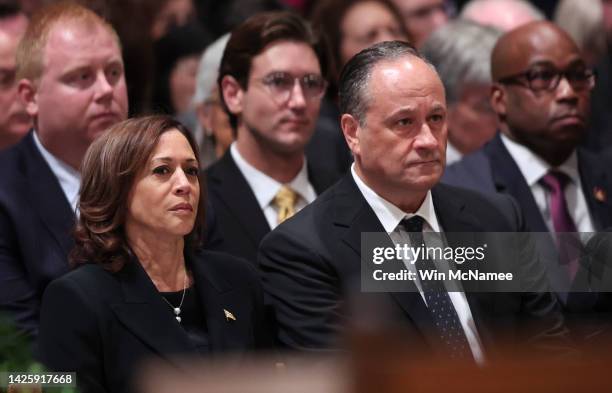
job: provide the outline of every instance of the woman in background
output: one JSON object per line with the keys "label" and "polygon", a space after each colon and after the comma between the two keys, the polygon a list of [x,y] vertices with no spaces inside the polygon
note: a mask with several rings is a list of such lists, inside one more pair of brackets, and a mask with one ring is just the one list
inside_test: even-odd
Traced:
{"label": "woman in background", "polygon": [[248,263],[224,254],[198,250],[202,231],[205,202],[198,174],[198,153],[190,133],[179,123],[163,115],[123,121],[114,126],[91,145],[83,162],[79,209],[80,214],[75,234],[76,246],[71,255],[71,263],[81,267],[49,284],[43,299],[39,347],[41,359],[51,370],[75,371],[82,392],[123,392],[133,390],[133,372],[145,358],[158,357],[173,362],[177,355],[206,355],[227,352],[244,352],[264,345],[262,293],[256,272]]}

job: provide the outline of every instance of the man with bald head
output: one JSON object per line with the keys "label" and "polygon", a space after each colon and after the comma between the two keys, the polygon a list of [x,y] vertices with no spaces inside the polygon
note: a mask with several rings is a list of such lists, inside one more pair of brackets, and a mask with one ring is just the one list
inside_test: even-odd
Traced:
{"label": "man with bald head", "polygon": [[42,9],[33,16],[17,49],[17,90],[26,110],[33,120],[33,129],[18,143],[11,148],[0,152],[0,311],[12,317],[19,329],[32,337],[37,335],[40,300],[47,284],[53,279],[68,271],[68,255],[73,245],[72,233],[80,183],[80,168],[82,159],[90,144],[110,126],[127,117],[127,96],[120,42],[113,28],[93,12],[72,2],[59,2]]}
{"label": "man with bald head", "polygon": [[538,20],[544,20],[545,16],[539,9],[528,1],[524,0],[470,0],[464,6],[460,14],[460,18],[470,20],[483,25],[494,27],[505,32],[509,31],[527,23]]}
{"label": "man with bald head", "polygon": [[[595,157],[577,148],[587,133],[591,90],[595,83],[595,76],[582,57],[580,51],[570,37],[552,23],[542,21],[528,24],[511,31],[500,38],[492,53],[492,75],[494,82],[491,101],[499,120],[500,132],[492,141],[480,150],[447,169],[445,181],[479,190],[510,194],[519,202],[531,230],[539,232],[592,232],[612,225],[612,206],[608,197],[612,191],[611,160],[606,157]],[[556,257],[549,260],[549,278],[556,290],[568,289],[575,278],[578,266],[575,259],[565,261],[560,269]],[[546,247],[540,243],[542,257],[556,246],[549,242]],[[561,297],[566,304],[570,299]]]}
{"label": "man with bald head", "polygon": [[[414,353],[419,345],[451,357],[483,361],[501,333],[515,334],[530,321],[538,326],[537,332],[530,333],[550,338],[562,332],[556,301],[549,292],[479,294],[441,288],[433,289],[431,282],[421,280],[401,282],[398,287],[382,289],[384,296],[363,293],[366,289],[360,286],[361,268],[367,269],[367,263],[361,261],[364,233],[379,232],[386,243],[398,245],[398,235],[418,248],[425,232],[517,232],[523,230],[521,214],[512,199],[501,195],[484,196],[468,190],[437,184],[444,170],[447,133],[447,112],[444,88],[434,68],[408,43],[392,41],[377,44],[359,53],[347,63],[340,78],[341,128],[355,160],[349,173],[310,205],[272,231],[261,243],[259,257],[266,293],[275,308],[278,322],[278,340],[287,347],[305,350],[337,348],[341,334],[352,316],[347,309],[351,300],[370,300],[356,306],[368,319],[399,324],[415,342]],[[541,270],[533,258],[513,262],[517,266],[526,263],[537,272]],[[364,306],[375,299],[376,307],[363,311]],[[535,274],[532,281],[542,285],[543,277]],[[494,312],[490,302],[497,304]]]}

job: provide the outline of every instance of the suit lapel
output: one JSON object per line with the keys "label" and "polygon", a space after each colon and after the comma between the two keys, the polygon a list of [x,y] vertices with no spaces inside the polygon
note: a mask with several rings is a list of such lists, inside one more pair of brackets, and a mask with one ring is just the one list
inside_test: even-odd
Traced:
{"label": "suit lapel", "polygon": [[251,304],[246,299],[245,288],[235,288],[213,267],[216,265],[206,260],[205,254],[201,253],[192,258],[190,263],[194,276],[198,278],[196,282],[196,288],[204,307],[211,349],[214,352],[228,351],[252,348],[254,339],[252,326],[253,316],[253,310]]}
{"label": "suit lapel", "polygon": [[532,193],[521,172],[514,160],[504,145],[498,133],[495,138],[485,146],[485,151],[490,161],[493,178],[497,191],[512,195],[518,202],[522,209],[529,229],[535,232],[548,232],[548,228],[534,199]]}
{"label": "suit lapel", "polygon": [[[467,209],[465,202],[454,197],[452,192],[449,187],[443,184],[438,184],[432,191],[433,201],[436,215],[443,230],[449,246],[454,247],[477,246],[476,234],[484,231],[485,229],[479,219]],[[486,321],[483,316],[491,313],[484,309],[494,309],[494,301],[495,297],[489,296],[480,293],[478,282],[472,280],[462,282],[463,290],[466,296],[474,322],[481,338],[486,341],[490,338],[489,332],[486,328]],[[467,271],[466,265],[458,265],[459,270]]]}
{"label": "suit lapel", "polygon": [[52,236],[58,243],[61,248],[67,256],[74,245],[71,234],[73,228],[75,223],[75,216],[56,177],[53,173],[35,145],[33,131],[31,131],[26,138],[23,145],[25,153],[24,166],[25,164],[27,182],[31,192],[27,197],[31,199],[31,205],[38,214]]}
{"label": "suit lapel", "polygon": [[[361,234],[367,232],[385,232],[384,228],[354,182],[350,171],[335,188],[334,225],[345,234],[341,235],[342,241],[348,246],[355,262],[361,264]],[[405,284],[413,287],[405,292],[393,292],[389,294],[425,337],[429,337],[433,327],[433,319],[415,286],[410,281]],[[394,247],[390,238],[389,240],[387,247]]]}
{"label": "suit lapel", "polygon": [[165,303],[152,282],[136,258],[133,258],[117,275],[122,291],[123,302],[112,304],[111,308],[118,318],[128,329],[156,352],[171,361],[173,354],[195,352],[186,334],[172,315],[169,305]]}
{"label": "suit lapel", "polygon": [[209,180],[211,191],[218,187],[217,199],[227,207],[241,224],[244,229],[253,242],[254,247],[257,248],[262,239],[270,230],[269,225],[262,211],[252,190],[243,175],[236,165],[228,149],[216,166],[209,173]]}
{"label": "suit lapel", "polygon": [[585,151],[579,149],[577,153],[579,170],[583,191],[593,223],[596,231],[612,226],[612,206],[608,198],[612,190],[609,177],[610,165],[609,161],[592,155]]}

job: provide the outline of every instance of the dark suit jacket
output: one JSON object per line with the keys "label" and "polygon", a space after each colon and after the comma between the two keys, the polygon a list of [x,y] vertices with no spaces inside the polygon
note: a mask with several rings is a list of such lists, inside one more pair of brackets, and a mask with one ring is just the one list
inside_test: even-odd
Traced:
{"label": "dark suit jacket", "polygon": [[[222,239],[207,249],[223,251],[256,263],[257,250],[263,237],[270,231],[270,227],[263,213],[251,188],[237,166],[228,150],[222,158],[207,170],[208,196],[215,213],[215,228],[216,236]],[[333,173],[320,169],[316,170],[308,163],[308,178],[317,194],[321,193],[338,179]]]}
{"label": "dark suit jacket", "polygon": [[[180,368],[174,357],[181,355],[196,355],[196,350],[137,260],[133,260],[116,274],[109,273],[96,264],[83,266],[51,283],[45,292],[42,306],[39,345],[39,354],[43,363],[53,370],[76,371],[83,392],[123,392],[132,390],[131,381],[134,372],[144,359],[159,357]],[[257,273],[251,264],[222,253],[202,251],[187,259],[192,270],[196,289],[204,309],[209,343],[212,354],[232,352],[238,354],[266,345],[266,329],[263,320],[263,295]],[[237,320],[227,320],[223,309],[232,313]]]}
{"label": "dark suit jacket", "polygon": [[[506,193],[514,197],[518,202],[525,216],[529,229],[535,232],[548,232],[548,229],[532,195],[531,191],[517,165],[503,143],[499,134],[479,151],[465,157],[459,162],[446,168],[443,182],[448,184],[472,189],[483,192],[497,192]],[[605,156],[597,156],[582,150],[578,150],[578,163],[582,186],[590,214],[597,231],[612,226],[612,171],[612,160]],[[600,190],[609,197],[602,201],[596,198],[596,189]]]}
{"label": "dark suit jacket", "polygon": [[[360,287],[361,234],[365,232],[384,232],[382,225],[354,182],[350,172],[345,178],[319,197],[316,201],[282,224],[265,237],[260,247],[259,260],[268,301],[276,307],[278,326],[278,339],[281,344],[292,348],[312,350],[333,348],[347,320],[347,300],[365,300]],[[501,331],[508,334],[517,333],[519,328],[529,321],[539,323],[538,333],[545,337],[564,336],[564,329],[556,300],[549,292],[535,293],[467,293],[470,308],[486,351],[494,346]],[[485,197],[477,193],[439,184],[432,191],[434,205],[439,222],[445,232],[509,232],[522,230],[524,226],[518,207],[508,198],[501,196]],[[395,323],[399,322],[412,333],[412,338],[428,347],[435,347],[435,338],[430,335],[434,330],[433,320],[419,293],[415,291],[386,293],[375,297],[380,304],[368,311],[384,319],[387,313]],[[545,284],[543,270],[534,258],[525,261],[537,270],[532,280]],[[365,303],[357,303],[357,309],[363,307]]]}
{"label": "dark suit jacket", "polygon": [[47,284],[53,279],[68,271],[67,256],[73,245],[71,231],[74,224],[75,216],[57,179],[34,144],[33,133],[31,132],[23,140],[13,147],[0,153],[0,311],[6,312],[16,323],[20,329],[35,337],[38,331],[38,319],[40,300]]}
{"label": "dark suit jacket", "polygon": [[315,130],[305,150],[305,154],[312,169],[334,173],[339,178],[346,173],[353,161],[352,155],[345,140],[339,123],[340,115],[338,107],[333,101],[325,96],[321,102],[320,111]]}
{"label": "dark suit jacket", "polygon": [[[528,228],[535,232],[549,232],[544,219],[518,166],[506,148],[499,134],[480,150],[464,158],[459,162],[447,168],[442,182],[483,192],[509,194],[517,200],[525,216]],[[612,204],[610,197],[612,190],[612,157],[605,155],[595,155],[583,150],[578,150],[578,163],[582,186],[589,212],[596,230],[612,226]],[[538,247],[540,256],[548,270],[548,277],[553,287],[558,293],[563,304],[568,305],[567,292],[571,285],[566,272],[559,267],[558,256],[553,239],[539,235]],[[590,300],[583,298],[570,307],[578,309],[582,312],[589,309]],[[604,196],[603,200],[597,196]]]}

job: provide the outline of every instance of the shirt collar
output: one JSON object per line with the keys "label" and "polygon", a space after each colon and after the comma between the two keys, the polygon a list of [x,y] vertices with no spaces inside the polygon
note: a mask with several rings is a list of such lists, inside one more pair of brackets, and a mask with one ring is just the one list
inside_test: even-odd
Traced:
{"label": "shirt collar", "polygon": [[[254,193],[259,205],[262,209],[270,204],[283,184],[277,181],[254,167],[243,158],[238,150],[235,142],[230,145],[230,153],[236,164]],[[316,194],[309,182],[307,170],[306,158],[304,158],[304,162],[298,174],[289,182],[286,185],[296,192],[308,203],[312,202],[316,198]]]}
{"label": "shirt collar", "polygon": [[379,195],[363,182],[363,181],[355,171],[353,162],[351,169],[351,174],[357,186],[381,223],[385,231],[389,233],[394,231],[400,222],[405,218],[410,218],[414,216],[419,216],[423,218],[426,224],[424,228],[425,231],[430,230],[434,232],[440,232],[440,227],[435,212],[431,191],[428,191],[424,200],[418,210],[414,213],[406,213],[396,206]]}
{"label": "shirt collar", "polygon": [[[526,147],[509,138],[505,135],[501,134],[502,141],[519,168],[528,185],[531,187],[539,182],[541,178],[549,172],[552,168],[549,164]],[[575,149],[565,162],[554,169],[563,173],[570,177],[574,184],[580,184],[580,178],[578,168],[578,163]]]}
{"label": "shirt collar", "polygon": [[33,134],[34,143],[53,173],[57,178],[66,197],[75,212],[78,199],[78,195],[81,181],[81,173],[56,157],[43,146],[38,137],[36,130]]}

